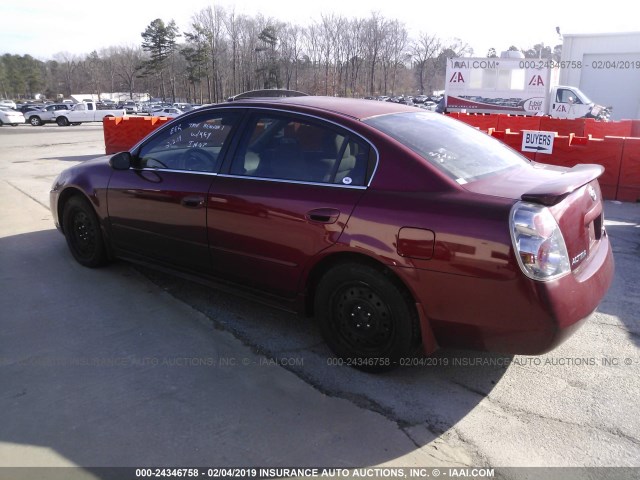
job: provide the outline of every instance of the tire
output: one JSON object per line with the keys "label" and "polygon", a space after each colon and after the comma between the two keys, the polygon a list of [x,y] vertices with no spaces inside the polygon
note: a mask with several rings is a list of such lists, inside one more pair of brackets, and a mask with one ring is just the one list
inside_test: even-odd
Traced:
{"label": "tire", "polygon": [[88,201],[81,197],[77,196],[73,196],[68,200],[64,206],[63,215],[63,229],[68,246],[72,254],[78,263],[86,267],[93,268],[102,266],[106,264],[108,260],[100,225],[98,218],[93,208]]}
{"label": "tire", "polygon": [[315,294],[315,312],[324,340],[332,350],[344,363],[364,371],[373,372],[388,371],[398,366],[400,358],[412,355],[419,344],[420,333],[417,315],[411,297],[397,280],[379,270],[367,265],[355,263],[345,263],[337,266],[328,271],[320,280]]}
{"label": "tire", "polygon": [[2,127],[4,125],[2,121],[0,119],[0,127]]}
{"label": "tire", "polygon": [[61,116],[56,119],[56,122],[58,126],[69,126],[69,120],[65,117]]}
{"label": "tire", "polygon": [[29,123],[33,126],[39,126],[43,125],[43,123],[39,116],[33,116],[29,118]]}

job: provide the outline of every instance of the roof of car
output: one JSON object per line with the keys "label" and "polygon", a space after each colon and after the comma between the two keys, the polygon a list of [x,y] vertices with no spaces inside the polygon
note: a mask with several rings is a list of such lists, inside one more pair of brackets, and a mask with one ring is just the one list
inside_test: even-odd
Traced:
{"label": "roof of car", "polygon": [[269,98],[260,98],[236,101],[227,105],[240,106],[246,106],[255,105],[276,107],[279,106],[296,106],[314,110],[322,110],[349,116],[361,120],[381,115],[405,112],[414,112],[421,111],[414,107],[390,102],[385,102],[370,100],[337,97],[321,96],[299,96],[297,97]]}

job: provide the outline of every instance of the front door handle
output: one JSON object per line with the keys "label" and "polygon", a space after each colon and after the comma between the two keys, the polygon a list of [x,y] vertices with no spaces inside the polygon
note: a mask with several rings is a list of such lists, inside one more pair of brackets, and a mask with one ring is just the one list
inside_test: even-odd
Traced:
{"label": "front door handle", "polygon": [[205,201],[204,197],[200,196],[190,196],[186,197],[181,198],[181,204],[184,206],[188,208],[200,208],[204,206],[204,201]]}
{"label": "front door handle", "polygon": [[331,208],[317,208],[319,209],[314,209],[307,212],[306,215],[307,220],[318,223],[333,224],[338,220],[340,214],[339,210]]}

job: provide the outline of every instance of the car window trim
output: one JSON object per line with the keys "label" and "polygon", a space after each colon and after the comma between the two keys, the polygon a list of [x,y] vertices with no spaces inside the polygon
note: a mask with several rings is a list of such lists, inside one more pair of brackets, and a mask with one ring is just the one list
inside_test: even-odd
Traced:
{"label": "car window trim", "polygon": [[220,175],[216,172],[208,172],[193,170],[187,170],[169,169],[148,167],[140,168],[132,167],[132,170],[135,170],[136,172],[149,171],[157,173],[179,173],[194,174],[212,176],[217,176]]}
{"label": "car window trim", "polygon": [[[365,185],[359,186],[355,186],[339,184],[332,184],[332,185],[344,188],[352,188],[365,189],[369,187],[375,177],[379,163],[379,152],[375,145],[370,141],[357,132],[339,123],[311,114],[275,107],[245,106],[245,116],[239,124],[238,130],[244,131],[236,136],[232,152],[231,150],[231,144],[218,175],[233,178],[250,178],[268,181],[276,180],[280,183],[296,183],[312,185],[329,185],[331,184],[321,182],[310,182],[285,179],[275,179],[260,177],[253,177],[242,175],[231,174],[230,169],[240,143],[251,132],[246,132],[248,124],[256,111],[276,112],[282,114],[287,114],[294,117],[299,116],[310,118],[322,123],[327,123],[342,131],[349,132],[345,137],[355,141],[359,140],[368,145],[375,155],[375,165],[368,181]],[[218,107],[218,109],[234,108],[232,107]],[[370,168],[367,166],[366,174]]]}
{"label": "car window trim", "polygon": [[[371,141],[352,129],[332,120],[315,115],[279,107],[241,106],[213,106],[205,111],[200,109],[194,112],[190,112],[187,116],[177,118],[186,118],[210,112],[225,110],[231,110],[239,113],[239,120],[234,129],[230,134],[231,138],[223,158],[218,172],[207,172],[205,173],[236,178],[253,178],[265,181],[274,181],[280,179],[271,179],[233,175],[228,173],[242,134],[246,127],[252,112],[258,110],[283,113],[311,118],[322,122],[331,124],[340,129],[350,132],[353,136],[369,145],[375,156],[375,164],[367,184],[362,186],[354,186],[338,184],[331,184],[335,187],[365,189],[370,187],[376,175],[380,162],[380,155],[378,149]],[[137,158],[140,150],[146,143],[146,137],[129,150],[133,156]],[[300,182],[282,179],[279,183],[298,183],[316,185],[329,185],[325,183]],[[173,124],[173,120],[159,128],[158,133],[168,128]],[[153,171],[168,171],[159,169],[149,169]],[[179,169],[177,172],[188,172]]]}
{"label": "car window trim", "polygon": [[366,185],[354,185],[338,184],[322,182],[313,182],[297,180],[260,177],[222,173],[218,173],[216,176],[224,178],[231,178],[256,181],[262,181],[278,183],[283,183],[305,185],[336,188],[350,189],[361,190],[365,190],[369,187]]}

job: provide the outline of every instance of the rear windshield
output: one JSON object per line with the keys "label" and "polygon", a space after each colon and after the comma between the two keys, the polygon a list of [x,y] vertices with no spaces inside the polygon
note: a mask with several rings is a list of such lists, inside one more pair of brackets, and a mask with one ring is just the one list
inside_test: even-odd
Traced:
{"label": "rear windshield", "polygon": [[368,119],[364,122],[397,140],[415,152],[459,183],[464,184],[518,166],[527,164],[528,160],[497,140],[459,121],[439,114],[424,112],[385,115]]}

